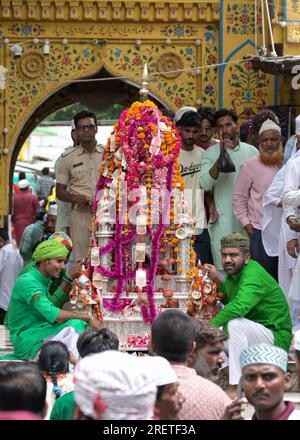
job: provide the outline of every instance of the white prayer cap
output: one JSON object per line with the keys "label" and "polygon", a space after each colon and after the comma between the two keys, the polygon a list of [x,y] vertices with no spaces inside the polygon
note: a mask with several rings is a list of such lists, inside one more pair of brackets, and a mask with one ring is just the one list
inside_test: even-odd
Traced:
{"label": "white prayer cap", "polygon": [[295,133],[298,135],[300,135],[300,115],[298,115],[295,119]]}
{"label": "white prayer cap", "polygon": [[164,358],[160,356],[141,356],[140,361],[144,364],[144,368],[153,376],[157,386],[161,386],[169,384],[178,382],[177,376],[174,370],[168,361]]}
{"label": "white prayer cap", "polygon": [[55,204],[51,204],[50,206],[49,204],[48,214],[50,215],[57,216],[57,205]]}
{"label": "white prayer cap", "polygon": [[259,131],[259,135],[265,131],[270,130],[274,130],[278,132],[281,136],[281,128],[275,123],[272,120],[268,119],[262,124],[262,125]]}
{"label": "white prayer cap", "polygon": [[288,356],[286,351],[279,347],[263,343],[256,345],[252,345],[243,350],[240,355],[240,363],[242,369],[248,365],[263,364],[268,364],[276,366],[285,372],[287,371]]}
{"label": "white prayer cap", "polygon": [[76,127],[74,120],[71,121],[71,127],[73,131],[74,129],[75,131]]}
{"label": "white prayer cap", "polygon": [[154,407],[156,398],[157,388],[153,375],[148,372],[145,368],[139,357],[116,351],[109,350],[101,353],[93,354],[85,357],[78,362],[75,369],[74,380],[74,395],[76,403],[84,415],[88,416],[94,419],[113,420],[150,420],[153,416]]}
{"label": "white prayer cap", "polygon": [[29,187],[30,184],[29,183],[27,179],[21,179],[18,183],[19,190],[20,189],[24,189],[28,187]]}
{"label": "white prayer cap", "polygon": [[300,330],[297,330],[294,335],[293,338],[293,346],[294,350],[300,351]]}
{"label": "white prayer cap", "polygon": [[195,107],[191,107],[187,106],[181,108],[175,113],[174,120],[175,122],[179,122],[184,113],[189,112],[197,112],[197,109]]}

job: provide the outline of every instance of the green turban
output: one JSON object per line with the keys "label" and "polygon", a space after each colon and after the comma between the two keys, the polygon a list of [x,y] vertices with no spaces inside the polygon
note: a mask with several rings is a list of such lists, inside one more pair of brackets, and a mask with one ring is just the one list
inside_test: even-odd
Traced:
{"label": "green turban", "polygon": [[32,257],[35,262],[39,262],[45,259],[60,258],[66,258],[69,252],[67,248],[59,242],[55,240],[47,240],[38,245],[33,254]]}
{"label": "green turban", "polygon": [[244,250],[249,251],[250,239],[238,233],[232,233],[225,236],[221,239],[221,248],[238,248]]}

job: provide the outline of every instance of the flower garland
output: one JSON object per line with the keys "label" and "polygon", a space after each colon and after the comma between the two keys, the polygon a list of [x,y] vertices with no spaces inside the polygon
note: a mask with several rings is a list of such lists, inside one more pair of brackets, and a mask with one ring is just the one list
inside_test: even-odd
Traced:
{"label": "flower garland", "polygon": [[[128,200],[127,212],[124,212],[120,190],[122,181],[126,183],[128,192],[146,186],[146,208],[138,208],[140,215],[146,215],[147,220],[146,233],[144,239],[149,235],[151,244],[151,251],[150,264],[146,271],[147,284],[145,289],[147,296],[147,306],[141,306],[141,311],[145,322],[152,323],[156,316],[156,307],[154,295],[154,289],[161,239],[170,219],[172,225],[174,218],[174,201],[172,197],[159,203],[155,207],[151,206],[151,197],[152,189],[159,190],[167,190],[171,194],[174,189],[183,190],[183,184],[177,159],[181,146],[181,140],[177,129],[168,117],[162,115],[155,104],[149,100],[145,102],[134,102],[130,108],[123,111],[118,123],[114,125],[114,130],[107,143],[101,168],[99,169],[100,177],[97,186],[93,207],[96,212],[100,191],[113,185],[117,190],[116,196],[117,214],[114,239],[99,249],[99,256],[114,250],[115,262],[113,270],[107,269],[101,266],[94,267],[96,271],[108,277],[117,281],[115,294],[113,300],[103,300],[104,307],[114,312],[120,312],[126,306],[128,301],[121,298],[127,285],[134,279],[135,271],[131,266],[129,247],[137,235],[136,225],[125,226],[121,219],[121,213],[126,215],[127,220],[130,208],[137,204],[140,200]],[[151,211],[155,209],[159,212],[159,222],[156,228],[152,227],[151,220]]]}

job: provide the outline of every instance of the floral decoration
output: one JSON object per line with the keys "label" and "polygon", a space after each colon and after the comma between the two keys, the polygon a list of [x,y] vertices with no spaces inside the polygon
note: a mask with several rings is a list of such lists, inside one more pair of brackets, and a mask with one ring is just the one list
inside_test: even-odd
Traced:
{"label": "floral decoration", "polygon": [[[189,44],[187,46],[165,45],[154,45],[145,43],[140,46],[128,47],[128,45],[123,45],[108,47],[105,55],[104,62],[108,64],[111,71],[117,75],[125,71],[129,78],[134,80],[140,82],[142,67],[146,61],[148,65],[150,76],[150,89],[159,96],[164,95],[164,101],[172,107],[180,108],[187,103],[193,105],[196,99],[196,76],[194,70],[189,70],[182,72],[179,70],[190,68],[195,68],[197,65],[197,58],[196,47]],[[178,72],[174,72],[161,75],[157,74],[160,70],[165,72],[169,70],[178,70]]]}
{"label": "floral decoration", "polygon": [[[94,269],[107,277],[116,280],[116,290],[113,300],[103,300],[104,307],[113,312],[118,312],[128,306],[128,300],[122,297],[123,293],[134,278],[137,270],[142,270],[141,265],[135,270],[129,260],[129,251],[123,260],[124,245],[128,246],[136,237],[138,228],[129,216],[130,210],[140,200],[142,188],[145,188],[146,202],[146,208],[138,207],[137,215],[144,215],[147,219],[146,236],[150,236],[151,254],[149,265],[144,268],[147,280],[145,290],[147,301],[140,307],[145,322],[152,323],[156,316],[156,308],[154,296],[154,285],[158,264],[160,245],[167,227],[175,228],[173,204],[168,196],[165,200],[168,210],[160,200],[156,206],[151,206],[151,190],[155,189],[172,194],[174,187],[183,192],[184,187],[183,180],[180,174],[177,158],[181,147],[181,140],[177,129],[168,117],[162,115],[155,104],[149,100],[144,102],[134,102],[130,108],[123,111],[107,144],[101,168],[94,201],[94,209],[98,211],[98,200],[102,200],[99,193],[105,189],[117,188],[117,195],[109,196],[117,199],[117,215],[115,227],[115,237],[100,250],[100,254],[114,251],[115,259],[114,270],[109,270],[99,265]],[[127,193],[133,190],[139,192],[138,201],[129,199],[125,214],[122,205],[121,182],[126,183]],[[158,225],[152,225],[151,215],[153,211],[158,212]],[[131,272],[125,267],[124,261],[133,268]],[[128,219],[127,223],[121,220]]]}
{"label": "floral decoration", "polygon": [[[218,74],[218,67],[209,67],[211,68],[204,69],[202,79],[202,105],[207,107],[216,108],[218,99],[217,93],[218,87],[217,88]],[[216,39],[216,29],[214,25],[206,25],[204,34],[203,55],[203,65],[213,65],[219,63],[219,52]]]}
{"label": "floral decoration", "polygon": [[250,60],[243,63],[229,66],[230,75],[229,80],[229,95],[231,98],[232,107],[240,114],[242,109],[249,108],[256,109],[257,111],[266,106],[266,98],[268,95],[268,88],[269,82],[266,74],[260,71],[256,71],[253,69]]}
{"label": "floral decoration", "polygon": [[244,35],[255,34],[256,27],[258,27],[257,32],[261,33],[261,15],[259,9],[257,16],[257,25],[255,22],[255,4],[250,5],[249,2],[241,4],[236,3],[227,5],[226,18],[226,32],[230,34],[239,34]]}

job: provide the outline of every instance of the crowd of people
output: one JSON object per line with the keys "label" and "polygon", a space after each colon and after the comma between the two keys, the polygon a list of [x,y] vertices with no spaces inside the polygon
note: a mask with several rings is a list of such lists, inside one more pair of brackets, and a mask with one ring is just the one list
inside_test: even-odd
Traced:
{"label": "crowd of people", "polygon": [[[0,418],[7,417],[60,420],[76,419],[163,420],[243,419],[243,402],[240,389],[254,408],[253,419],[300,419],[300,413],[291,402],[284,401],[284,393],[290,387],[290,375],[287,371],[288,358],[294,355],[298,366],[300,358],[300,299],[299,292],[300,174],[298,169],[300,140],[300,116],[295,121],[296,133],[284,148],[279,120],[271,110],[264,110],[239,126],[238,118],[233,110],[183,107],[173,116],[182,140],[179,162],[188,200],[195,218],[195,249],[197,262],[202,264],[218,287],[221,309],[211,322],[192,317],[180,310],[172,309],[160,313],[152,325],[148,355],[140,356],[120,352],[118,338],[105,327],[97,315],[69,310],[65,305],[69,300],[69,292],[88,251],[93,199],[96,188],[103,149],[95,137],[98,129],[96,115],[86,110],[75,115],[71,130],[72,144],[56,162],[56,189],[45,168],[38,183],[38,196],[32,195],[27,177],[21,175],[14,196],[12,221],[14,226],[16,249],[4,227],[0,231],[0,323],[7,325],[15,352],[2,358],[0,364]],[[218,384],[220,370],[228,377],[228,384],[222,388]],[[14,363],[16,359],[27,363]]]}

